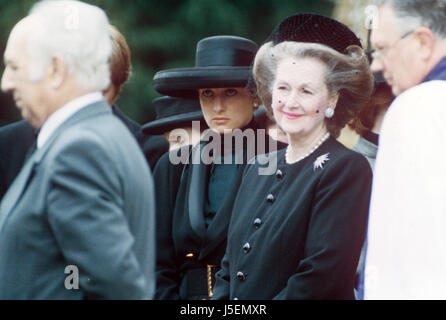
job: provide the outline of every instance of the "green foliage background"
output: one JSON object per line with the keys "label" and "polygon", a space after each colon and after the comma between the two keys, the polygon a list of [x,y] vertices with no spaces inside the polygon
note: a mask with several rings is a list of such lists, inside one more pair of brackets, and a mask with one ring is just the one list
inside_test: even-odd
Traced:
{"label": "green foliage background", "polygon": [[[127,0],[89,0],[85,2],[97,5],[106,11],[111,22],[125,35],[132,52],[133,69],[131,78],[125,85],[117,103],[128,116],[140,123],[145,123],[154,119],[155,115],[152,106],[151,101],[160,95],[150,86],[154,75],[159,70],[178,67],[190,67],[194,65],[195,47],[197,42],[204,37],[222,34],[242,36],[262,44],[276,24],[286,17],[296,13],[310,12],[331,16],[335,0]],[[24,17],[36,0],[0,0],[0,53],[2,57],[9,32],[18,20]],[[9,95],[0,93],[0,126],[21,118]]]}

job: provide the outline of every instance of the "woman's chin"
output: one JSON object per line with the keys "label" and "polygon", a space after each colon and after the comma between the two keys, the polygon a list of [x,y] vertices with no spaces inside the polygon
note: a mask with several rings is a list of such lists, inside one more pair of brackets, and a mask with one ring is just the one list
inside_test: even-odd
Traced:
{"label": "woman's chin", "polygon": [[226,134],[231,133],[234,129],[230,127],[224,126],[214,126],[210,129],[213,130],[215,132],[217,132],[219,134]]}
{"label": "woman's chin", "polygon": [[287,135],[292,135],[299,134],[302,130],[296,126],[288,125],[283,125],[285,126],[281,126],[282,131]]}

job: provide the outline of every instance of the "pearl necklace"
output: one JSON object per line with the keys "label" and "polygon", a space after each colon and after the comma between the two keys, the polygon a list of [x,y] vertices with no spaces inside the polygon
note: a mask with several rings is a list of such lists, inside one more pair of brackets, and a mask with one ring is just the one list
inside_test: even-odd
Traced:
{"label": "pearl necklace", "polygon": [[285,155],[285,159],[287,164],[293,164],[298,162],[304,159],[310,155],[316,150],[317,150],[319,146],[329,138],[330,134],[328,131],[317,143],[310,151],[296,160],[294,161],[290,161],[289,152],[290,146],[287,147]]}

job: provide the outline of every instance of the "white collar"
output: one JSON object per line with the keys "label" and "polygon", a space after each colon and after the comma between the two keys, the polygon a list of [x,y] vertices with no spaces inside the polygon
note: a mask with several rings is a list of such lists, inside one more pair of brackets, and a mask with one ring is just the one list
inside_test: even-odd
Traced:
{"label": "white collar", "polygon": [[101,92],[97,91],[97,92],[90,93],[79,97],[69,102],[60,108],[56,111],[45,121],[40,130],[37,139],[37,149],[41,148],[45,143],[62,123],[69,118],[78,111],[91,104],[104,99],[104,98]]}

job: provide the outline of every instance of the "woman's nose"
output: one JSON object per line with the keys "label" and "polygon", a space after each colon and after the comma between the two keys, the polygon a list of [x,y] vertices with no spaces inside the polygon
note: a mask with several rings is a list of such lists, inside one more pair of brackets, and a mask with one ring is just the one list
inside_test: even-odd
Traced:
{"label": "woman's nose", "polygon": [[217,96],[214,101],[214,107],[213,107],[215,112],[222,112],[224,109],[224,97],[218,96]]}
{"label": "woman's nose", "polygon": [[298,92],[296,90],[292,90],[283,100],[284,106],[288,108],[296,108],[300,106],[300,101]]}

